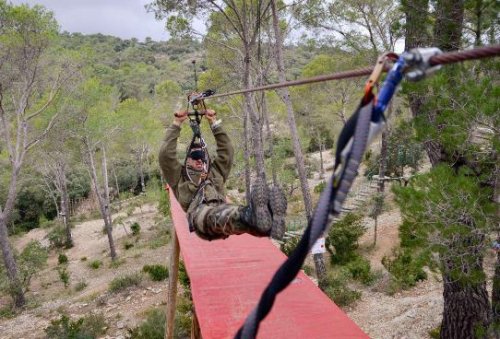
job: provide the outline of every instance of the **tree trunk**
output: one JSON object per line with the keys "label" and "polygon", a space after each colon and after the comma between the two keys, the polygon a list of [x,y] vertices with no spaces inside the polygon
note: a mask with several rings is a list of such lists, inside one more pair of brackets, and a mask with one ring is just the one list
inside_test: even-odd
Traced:
{"label": "tree trunk", "polygon": [[[281,97],[287,108],[287,112],[288,122],[290,129],[297,169],[301,186],[307,220],[311,219],[313,210],[312,207],[312,201],[306,174],[305,166],[296,124],[292,104],[289,93],[288,88],[284,88],[280,90]],[[273,19],[273,26],[275,37],[275,59],[277,66],[280,83],[286,81],[285,69],[282,50],[282,36],[279,26],[279,22],[275,0],[271,0],[271,7]],[[322,283],[326,276],[326,272],[323,254],[313,255],[314,259],[317,276],[321,287]]]}
{"label": "tree trunk", "polygon": [[325,173],[323,156],[324,144],[320,134],[318,136],[319,147],[320,163],[320,178],[323,179]]}
{"label": "tree trunk", "polygon": [[143,164],[144,156],[145,150],[146,152],[144,145],[141,149],[139,156],[138,163],[139,161],[139,169],[141,188],[141,192],[144,193],[145,191],[145,180]]}
{"label": "tree trunk", "polygon": [[375,248],[377,241],[378,224],[378,216],[375,216],[374,221],[374,236],[373,245]]}
{"label": "tree trunk", "polygon": [[[87,142],[87,155],[89,163],[89,168],[91,176],[92,181],[96,195],[98,199],[99,206],[104,223],[107,235],[110,248],[110,256],[113,261],[117,258],[114,242],[112,235],[112,226],[111,221],[108,214],[108,206],[104,198],[100,193],[98,181],[97,176],[96,166],[95,165],[93,151]],[[103,154],[103,166],[106,163],[105,158],[105,154]],[[105,185],[107,185],[107,176],[106,174]],[[106,187],[104,191],[109,191]],[[103,173],[105,171],[103,168]]]}
{"label": "tree trunk", "polygon": [[[495,269],[494,273],[493,282],[491,303],[492,305],[492,323],[493,329],[496,333],[496,339],[500,338],[500,250],[497,250]],[[494,174],[494,193],[493,199],[496,204],[496,212],[497,220],[500,220],[500,171],[499,158],[498,153],[495,155],[496,161],[496,166]],[[497,243],[500,243],[500,229],[498,224],[496,227],[497,239]]]}
{"label": "tree trunk", "polygon": [[[467,338],[484,338],[489,325],[489,308],[488,295],[485,281],[478,283],[471,283],[467,284],[454,279],[447,274],[443,274],[444,292],[443,291],[444,304],[443,319],[441,327],[440,338],[444,339]],[[471,268],[476,270],[481,268]]]}
{"label": "tree trunk", "polygon": [[243,128],[244,136],[244,159],[245,167],[244,171],[245,179],[245,185],[246,189],[245,194],[247,203],[250,203],[251,185],[251,176],[250,157],[250,153],[249,146],[250,142],[248,124],[249,118],[247,109],[244,112]]}
{"label": "tree trunk", "polygon": [[378,191],[379,193],[383,193],[385,190],[385,179],[387,159],[387,134],[388,134],[387,130],[382,131],[381,140],[380,158],[379,167],[379,171],[378,176],[379,174]]}
{"label": "tree trunk", "polygon": [[[271,168],[273,183],[276,187],[278,184],[277,174],[276,167],[276,161],[275,161],[273,144],[274,142],[273,138],[273,134],[270,127],[269,116],[267,106],[267,101],[265,96],[265,92],[261,92],[261,106],[262,114],[265,123],[267,136],[267,140],[269,147],[269,156],[271,159]],[[262,83],[259,85],[263,85],[263,81]]]}
{"label": "tree trunk", "polygon": [[10,286],[10,293],[16,307],[20,307],[24,306],[26,302],[23,290],[19,278],[17,264],[15,260],[13,251],[9,243],[8,232],[7,226],[10,220],[16,196],[17,177],[21,168],[15,164],[13,166],[10,184],[6,202],[3,211],[0,205],[0,245],[2,252],[3,260]]}
{"label": "tree trunk", "polygon": [[61,174],[61,211],[63,218],[63,222],[65,227],[66,235],[66,245],[65,243],[66,248],[71,248],[73,245],[71,230],[71,226],[69,220],[70,215],[69,206],[69,199],[67,187],[67,180],[65,167],[62,166],[60,176]]}

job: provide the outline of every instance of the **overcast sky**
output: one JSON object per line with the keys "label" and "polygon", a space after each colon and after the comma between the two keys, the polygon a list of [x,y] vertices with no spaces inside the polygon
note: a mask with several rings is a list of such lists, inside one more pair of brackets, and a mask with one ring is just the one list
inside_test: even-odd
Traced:
{"label": "overcast sky", "polygon": [[164,28],[164,23],[156,20],[153,13],[147,13],[144,7],[151,0],[9,0],[14,4],[28,3],[29,5],[40,4],[53,11],[62,31],[75,32],[80,32],[86,34],[101,33],[107,35],[111,35],[126,39],[134,37],[142,41],[148,36],[155,40],[168,40],[168,34]]}

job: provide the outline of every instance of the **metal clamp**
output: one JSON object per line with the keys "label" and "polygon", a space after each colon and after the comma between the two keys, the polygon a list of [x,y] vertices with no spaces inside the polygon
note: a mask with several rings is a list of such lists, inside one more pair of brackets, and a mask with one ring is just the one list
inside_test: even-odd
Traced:
{"label": "metal clamp", "polygon": [[422,79],[430,75],[438,70],[443,66],[440,65],[432,66],[428,63],[431,57],[444,53],[440,49],[435,47],[430,48],[419,48],[413,49],[408,52],[404,53],[402,56],[406,62],[409,68],[407,72],[406,71],[406,76],[409,81],[417,81]]}

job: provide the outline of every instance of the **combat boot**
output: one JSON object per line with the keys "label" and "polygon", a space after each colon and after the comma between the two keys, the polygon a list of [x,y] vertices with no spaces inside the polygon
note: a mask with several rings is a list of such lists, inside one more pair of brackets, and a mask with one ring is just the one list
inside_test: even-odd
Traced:
{"label": "combat boot", "polygon": [[252,188],[250,201],[248,206],[242,208],[240,215],[240,221],[248,227],[248,233],[258,236],[270,236],[273,222],[271,215],[271,212],[268,205],[267,188],[263,184],[261,179],[257,179]]}
{"label": "combat boot", "polygon": [[278,186],[273,185],[269,189],[269,208],[271,212],[272,218],[272,227],[271,236],[273,239],[282,240],[284,235],[286,226],[285,222],[287,207],[287,201],[286,196],[283,190]]}

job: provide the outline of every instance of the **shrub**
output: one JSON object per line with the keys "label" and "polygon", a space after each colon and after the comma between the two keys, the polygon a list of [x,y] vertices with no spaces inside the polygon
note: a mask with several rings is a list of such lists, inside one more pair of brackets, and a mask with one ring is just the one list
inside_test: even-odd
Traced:
{"label": "shrub", "polygon": [[127,261],[123,258],[119,258],[121,259],[116,259],[111,261],[109,267],[112,268],[116,268],[120,266],[126,262]]}
{"label": "shrub", "polygon": [[166,317],[164,309],[154,309],[147,312],[147,316],[145,321],[137,327],[133,329],[129,329],[129,334],[131,339],[163,339],[165,335],[165,331]]}
{"label": "shrub", "polygon": [[160,281],[164,280],[169,277],[169,273],[167,267],[162,265],[145,265],[143,268],[143,272],[148,273],[152,280],[155,281]]}
{"label": "shrub", "polygon": [[124,247],[125,250],[127,250],[135,246],[133,245],[135,244],[133,244],[129,242],[125,242],[123,247]]}
{"label": "shrub", "polygon": [[375,279],[374,275],[371,271],[371,269],[369,261],[359,255],[357,258],[351,261],[346,265],[346,269],[351,273],[352,278],[360,281],[364,284],[367,285],[371,284]]}
{"label": "shrub", "polygon": [[92,261],[87,265],[91,268],[94,269],[99,269],[102,264],[102,261],[98,260],[94,260]]}
{"label": "shrub", "polygon": [[[46,266],[48,255],[47,250],[37,241],[31,241],[26,245],[21,254],[15,256],[17,262],[18,268],[19,279],[21,282],[21,286],[16,286],[13,288],[19,288],[24,292],[28,291],[31,280],[34,276]],[[0,290],[10,294],[14,293],[7,277],[3,263],[3,261],[0,261]]]}
{"label": "shrub", "polygon": [[314,187],[314,192],[319,194],[320,192],[321,194],[326,186],[326,182],[324,181],[321,182],[317,185]]}
{"label": "shrub", "polygon": [[66,232],[64,226],[61,224],[57,224],[57,225],[53,227],[49,233],[47,235],[51,248],[64,248],[66,245]]}
{"label": "shrub", "polygon": [[349,274],[342,270],[336,274],[329,272],[323,282],[323,290],[337,305],[342,306],[347,306],[358,300],[361,296],[360,292],[349,288],[348,283]]}
{"label": "shrub", "polygon": [[291,237],[287,239],[280,245],[280,250],[288,256],[294,251],[297,246],[300,239],[299,237]]}
{"label": "shrub", "polygon": [[61,253],[60,253],[58,257],[58,264],[60,264],[60,265],[68,263],[68,258],[65,254]]}
{"label": "shrub", "polygon": [[85,257],[81,257],[80,259],[83,263],[83,261],[87,261],[87,257],[83,256]]}
{"label": "shrub", "polygon": [[135,236],[139,234],[141,229],[140,225],[136,222],[134,222],[130,227],[133,235]]}
{"label": "shrub", "polygon": [[391,274],[395,283],[403,289],[407,289],[416,285],[416,282],[427,279],[427,274],[423,269],[426,261],[424,256],[414,256],[411,254],[409,249],[402,248],[394,250],[391,257],[384,257],[381,262],[384,266]]}
{"label": "shrub", "polygon": [[59,267],[58,270],[59,275],[60,279],[63,283],[66,289],[68,287],[70,278],[70,274],[67,269],[66,267]]}
{"label": "shrub", "polygon": [[332,253],[331,260],[333,264],[346,264],[359,256],[356,252],[358,245],[358,239],[363,235],[366,230],[362,223],[362,216],[357,214],[347,213],[344,218],[334,223],[330,230],[326,239],[326,248],[329,249],[332,245],[335,249],[335,254]]}
{"label": "shrub", "polygon": [[75,286],[75,291],[77,292],[81,291],[87,287],[88,285],[84,280],[80,280]]}
{"label": "shrub", "polygon": [[63,314],[60,319],[52,320],[50,325],[45,330],[47,338],[56,339],[89,339],[96,338],[105,333],[105,329],[107,324],[103,315],[99,314],[91,314],[73,321],[68,316]]}
{"label": "shrub", "polygon": [[160,212],[163,216],[168,217],[170,216],[170,201],[168,192],[162,192],[160,195],[159,204],[158,208]]}
{"label": "shrub", "polygon": [[131,286],[135,286],[139,285],[142,280],[142,275],[139,273],[132,273],[134,274],[125,275],[115,278],[110,282],[109,287],[109,291],[115,293],[127,288]]}

